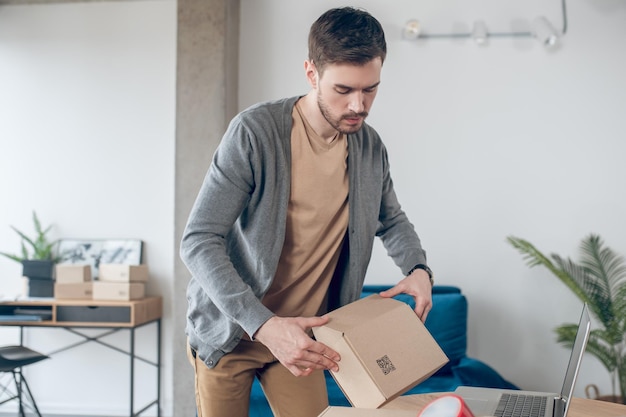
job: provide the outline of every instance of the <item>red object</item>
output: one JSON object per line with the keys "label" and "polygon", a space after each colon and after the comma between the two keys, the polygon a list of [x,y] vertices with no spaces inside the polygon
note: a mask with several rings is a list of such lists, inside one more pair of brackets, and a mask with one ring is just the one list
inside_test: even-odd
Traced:
{"label": "red object", "polygon": [[418,417],[474,417],[474,415],[460,396],[453,394],[445,394],[427,404],[418,415]]}

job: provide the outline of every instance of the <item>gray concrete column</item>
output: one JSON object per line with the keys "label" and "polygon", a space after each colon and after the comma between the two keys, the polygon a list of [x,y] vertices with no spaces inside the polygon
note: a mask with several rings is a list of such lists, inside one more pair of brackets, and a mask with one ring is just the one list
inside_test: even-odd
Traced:
{"label": "gray concrete column", "polygon": [[194,379],[185,354],[186,339],[184,331],[187,304],[185,294],[189,273],[178,257],[178,247],[188,215],[213,154],[227,126],[237,109],[239,21],[240,0],[178,0],[177,79],[175,198],[175,277],[172,298],[174,331],[173,356],[173,415],[177,417],[195,417]]}

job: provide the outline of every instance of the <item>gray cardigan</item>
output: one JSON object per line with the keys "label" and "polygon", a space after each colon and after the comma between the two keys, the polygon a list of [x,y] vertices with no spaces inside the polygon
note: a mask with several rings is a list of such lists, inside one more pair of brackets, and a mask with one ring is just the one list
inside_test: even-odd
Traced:
{"label": "gray cardigan", "polygon": [[[283,246],[288,202],[290,194],[290,144],[293,107],[299,96],[272,102],[258,104],[242,112],[232,120],[215,154],[191,212],[181,242],[180,255],[192,275],[187,291],[188,306],[186,330],[190,344],[207,366],[213,367],[224,354],[229,352],[239,343],[244,331],[251,336],[273,315],[260,301],[272,283]],[[386,149],[374,129],[365,123],[358,133],[348,135],[349,213],[348,234],[329,294],[329,309],[344,305],[359,298],[373,246],[374,236],[380,237],[388,253],[405,275],[415,264],[426,263],[426,257],[416,233],[397,200],[390,175]]]}

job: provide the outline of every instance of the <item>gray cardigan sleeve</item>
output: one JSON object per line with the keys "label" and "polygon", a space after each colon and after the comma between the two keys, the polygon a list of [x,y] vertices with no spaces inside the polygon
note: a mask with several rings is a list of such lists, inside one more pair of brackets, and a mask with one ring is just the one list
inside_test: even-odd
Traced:
{"label": "gray cardigan sleeve", "polygon": [[[251,336],[257,331],[259,327],[273,315],[260,301],[261,286],[257,283],[262,279],[254,276],[254,269],[240,261],[227,238],[236,226],[238,219],[247,208],[255,187],[255,158],[248,129],[240,118],[235,118],[231,123],[214,157],[189,216],[183,235],[180,248],[181,258],[201,288],[215,306],[230,320],[238,324]],[[246,273],[246,280],[241,276]]]}
{"label": "gray cardigan sleeve", "polygon": [[381,202],[379,216],[379,226],[377,233],[386,249],[388,254],[400,268],[405,275],[417,264],[427,264],[426,253],[421,246],[421,242],[415,230],[414,226],[409,220],[406,214],[402,209],[394,189],[389,166],[388,158],[385,148],[382,153],[384,162],[383,167],[383,185]]}

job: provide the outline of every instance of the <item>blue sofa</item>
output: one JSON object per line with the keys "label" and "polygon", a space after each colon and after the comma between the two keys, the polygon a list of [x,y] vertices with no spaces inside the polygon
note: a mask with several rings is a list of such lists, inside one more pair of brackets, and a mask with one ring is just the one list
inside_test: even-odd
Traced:
{"label": "blue sofa", "polygon": [[[444,392],[453,391],[460,385],[514,389],[519,388],[506,380],[496,371],[484,362],[467,357],[466,353],[467,345],[467,322],[468,306],[466,298],[458,287],[435,285],[433,289],[433,307],[428,316],[425,324],[427,328],[449,358],[449,362],[429,378],[403,395],[433,392]],[[272,413],[258,380],[255,380],[252,389],[250,407],[250,417],[273,417]],[[350,406],[349,402],[335,382],[331,375],[327,372],[326,379],[330,405],[341,406]],[[362,298],[380,292],[390,287],[370,285],[363,288]],[[396,298],[414,307],[414,299],[410,296],[403,294]]]}

